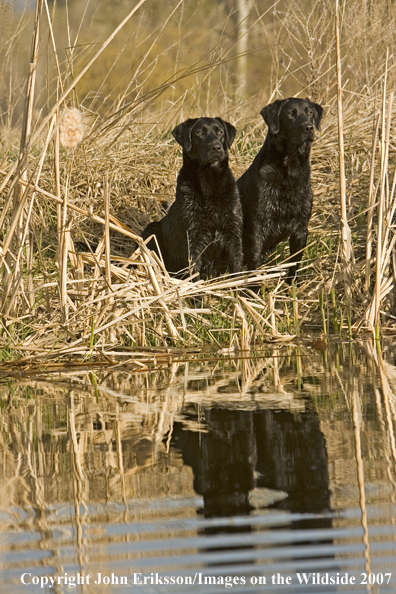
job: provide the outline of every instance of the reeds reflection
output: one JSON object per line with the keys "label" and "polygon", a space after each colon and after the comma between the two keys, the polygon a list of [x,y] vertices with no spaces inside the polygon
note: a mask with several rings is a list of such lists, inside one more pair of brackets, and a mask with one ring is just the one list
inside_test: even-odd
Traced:
{"label": "reeds reflection", "polygon": [[396,371],[393,346],[385,346],[381,357],[372,344],[331,344],[325,353],[304,347],[280,347],[249,359],[196,357],[194,361],[174,362],[158,373],[128,373],[125,368],[100,373],[72,373],[1,384],[0,471],[2,532],[5,538],[0,553],[3,582],[20,587],[21,564],[45,575],[60,575],[66,570],[83,575],[109,568],[129,576],[135,571],[167,571],[175,565],[180,572],[235,566],[235,571],[289,571],[303,562],[336,570],[350,566],[350,571],[390,571],[396,567],[394,514],[396,484],[395,473]]}

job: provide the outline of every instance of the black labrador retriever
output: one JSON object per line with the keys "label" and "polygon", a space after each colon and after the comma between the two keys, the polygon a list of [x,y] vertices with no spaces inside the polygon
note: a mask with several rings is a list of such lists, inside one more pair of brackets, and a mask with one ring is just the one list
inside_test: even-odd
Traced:
{"label": "black labrador retriever", "polygon": [[183,163],[177,179],[176,198],[165,217],[159,221],[150,223],[142,233],[143,240],[155,235],[148,243],[148,247],[158,253],[157,242],[160,249],[166,269],[170,272],[175,273],[191,267],[202,278],[220,274],[228,270],[233,273],[241,270],[243,266],[242,233],[243,226],[240,199],[235,180],[228,164],[228,150],[236,135],[235,127],[219,118],[190,118],[173,129],[173,136],[183,148]]}
{"label": "black labrador retriever", "polygon": [[318,130],[323,113],[322,107],[308,99],[290,98],[276,101],[263,108],[261,114],[268,127],[268,131],[264,144],[249,168],[237,182],[242,204],[244,225],[243,238],[243,247],[246,267],[250,270],[255,270],[262,264],[266,254],[280,242],[289,238],[290,253],[292,265],[289,270],[287,282],[291,283],[297,272],[307,240],[313,197],[311,188],[309,155],[314,136],[314,127]]}

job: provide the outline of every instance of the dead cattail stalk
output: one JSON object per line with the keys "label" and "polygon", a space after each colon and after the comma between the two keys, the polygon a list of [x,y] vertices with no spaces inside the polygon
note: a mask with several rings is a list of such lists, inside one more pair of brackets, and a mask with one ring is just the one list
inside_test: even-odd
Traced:
{"label": "dead cattail stalk", "polygon": [[275,302],[273,293],[269,293],[268,297],[269,311],[271,330],[273,336],[277,336],[278,332],[276,326],[276,320],[274,302]]}
{"label": "dead cattail stalk", "polygon": [[[60,150],[59,127],[57,127],[54,134],[54,175],[55,187],[56,195],[59,201],[57,204],[57,231],[58,243],[57,250],[59,250],[60,243],[61,239],[62,219],[62,201],[61,197],[60,176],[59,152]],[[57,253],[57,260],[59,256]]]}
{"label": "dead cattail stalk", "polygon": [[68,248],[68,241],[67,237],[69,230],[67,227],[67,208],[68,192],[69,178],[67,178],[65,183],[62,214],[61,238],[59,252],[59,261],[60,279],[59,284],[60,304],[62,324],[66,322],[68,317],[68,308],[67,285],[67,270]]}
{"label": "dead cattail stalk", "polygon": [[368,209],[367,223],[366,246],[366,259],[365,282],[365,290],[369,292],[370,284],[371,264],[372,248],[373,226],[374,209],[376,194],[374,190],[375,154],[375,149],[377,141],[380,121],[380,113],[377,118],[375,129],[373,134],[370,173],[369,190]]}
{"label": "dead cattail stalk", "polygon": [[[105,272],[106,280],[109,290],[112,291],[112,281],[110,245],[110,230],[109,226],[110,210],[110,196],[108,174],[106,171],[106,176],[104,182],[105,229]],[[115,344],[117,340],[117,337],[114,325],[109,332],[109,340],[111,344]],[[113,307],[114,297],[110,295],[108,302],[109,307]]]}
{"label": "dead cattail stalk", "polygon": [[104,182],[104,196],[105,218],[105,260],[106,280],[110,289],[111,289],[111,274],[110,251],[110,230],[109,226],[110,208],[110,203],[109,186],[108,175],[107,173]]}
{"label": "dead cattail stalk", "polygon": [[33,235],[31,232],[29,235],[29,240],[26,245],[26,255],[27,273],[28,277],[27,284],[29,301],[31,310],[33,315],[35,315],[34,295],[33,268]]}
{"label": "dead cattail stalk", "polygon": [[250,338],[249,325],[244,312],[242,306],[241,307],[242,302],[236,302],[234,312],[234,327],[237,319],[241,319],[240,343],[240,347],[242,351],[248,351],[250,348]]}
{"label": "dead cattail stalk", "polygon": [[[105,239],[103,235],[95,251],[92,255],[94,259],[94,279],[100,279],[101,273],[100,260],[104,249],[104,245]],[[91,298],[93,301],[96,288],[96,283],[92,284]]]}
{"label": "dead cattail stalk", "polygon": [[48,22],[49,30],[53,48],[56,65],[58,77],[58,83],[61,89],[62,94],[63,92],[63,86],[58,57],[53,29],[52,22],[49,12],[48,4],[47,0],[44,0],[45,4],[45,6]]}
{"label": "dead cattail stalk", "polygon": [[249,32],[248,21],[249,15],[252,5],[251,0],[238,0],[237,4],[238,24],[238,34],[236,51],[238,56],[237,64],[238,76],[238,83],[241,87],[240,92],[241,98],[245,95],[246,91],[248,69],[247,58],[248,44],[249,40],[248,36]]}
{"label": "dead cattail stalk", "polygon": [[279,389],[281,383],[279,369],[279,351],[278,349],[274,349],[272,356],[273,368],[273,379],[274,387],[278,389]]}
{"label": "dead cattail stalk", "polygon": [[[36,4],[32,44],[27,85],[21,137],[20,146],[20,153],[19,158],[21,166],[27,146],[26,146],[31,130],[34,101],[35,84],[36,78],[37,65],[39,42],[39,28],[40,16],[42,8],[42,0],[36,0]],[[46,118],[48,123],[52,116]]]}
{"label": "dead cattail stalk", "polygon": [[384,216],[386,216],[386,210],[385,201],[387,192],[385,186],[387,186],[387,175],[389,151],[391,116],[393,100],[393,92],[390,97],[388,107],[388,117],[386,121],[386,76],[385,76],[383,96],[382,133],[382,149],[381,162],[380,185],[380,191],[378,205],[378,212],[377,216],[378,220],[377,233],[376,264],[376,283],[375,290],[374,321],[377,337],[379,332],[380,310],[382,298],[381,291],[385,280],[384,276],[385,272],[384,267],[386,263],[383,260],[383,253],[384,249],[383,242],[383,230]]}
{"label": "dead cattail stalk", "polygon": [[343,261],[345,262],[347,274],[346,283],[346,288],[349,293],[350,289],[351,272],[350,268],[353,261],[353,257],[351,233],[347,218],[346,197],[345,162],[344,161],[344,136],[342,97],[341,57],[340,50],[339,25],[339,19],[338,0],[335,0],[335,28],[336,50],[337,82],[337,99],[338,121],[339,155],[339,173],[340,193],[341,215],[342,254]]}

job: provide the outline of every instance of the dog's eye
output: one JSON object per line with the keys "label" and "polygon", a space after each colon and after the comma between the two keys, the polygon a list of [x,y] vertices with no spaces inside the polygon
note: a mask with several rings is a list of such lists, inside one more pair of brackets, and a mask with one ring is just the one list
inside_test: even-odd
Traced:
{"label": "dog's eye", "polygon": [[218,136],[222,136],[224,135],[224,131],[222,129],[218,129],[216,133]]}
{"label": "dog's eye", "polygon": [[293,118],[297,117],[297,109],[294,109],[289,112],[289,117]]}
{"label": "dog's eye", "polygon": [[196,136],[203,136],[203,132],[202,130],[198,130],[195,132]]}
{"label": "dog's eye", "polygon": [[307,111],[307,115],[310,116],[313,114],[312,110],[308,109]]}

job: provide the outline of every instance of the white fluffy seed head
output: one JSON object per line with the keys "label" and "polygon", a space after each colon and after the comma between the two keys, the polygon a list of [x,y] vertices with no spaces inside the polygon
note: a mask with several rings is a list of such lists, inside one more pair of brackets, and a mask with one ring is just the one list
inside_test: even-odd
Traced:
{"label": "white fluffy seed head", "polygon": [[81,112],[76,108],[68,108],[66,105],[61,115],[60,124],[60,141],[63,147],[67,149],[74,149],[80,144],[84,136],[85,128]]}

